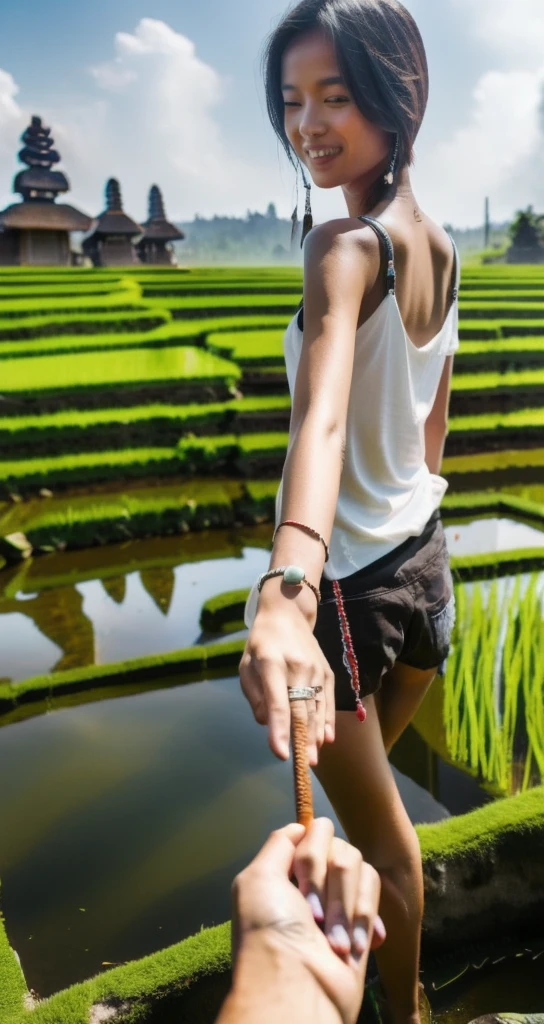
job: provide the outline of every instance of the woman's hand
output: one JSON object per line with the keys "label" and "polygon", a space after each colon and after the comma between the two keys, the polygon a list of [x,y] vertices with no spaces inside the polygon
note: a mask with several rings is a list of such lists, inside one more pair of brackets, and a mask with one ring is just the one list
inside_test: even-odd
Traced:
{"label": "woman's hand", "polygon": [[250,704],[257,723],[268,726],[269,745],[275,755],[285,760],[289,758],[290,714],[288,687],[322,687],[315,699],[304,701],[308,717],[308,752],[310,765],[317,765],[319,749],[325,741],[334,741],[335,712],[334,695],[334,675],[314,635],[312,623],[293,602],[286,602],[285,607],[278,605],[259,608],[248,637],[239,667],[242,690]]}
{"label": "woman's hand", "polygon": [[380,878],[374,868],[364,862],[359,851],[334,835],[333,822],[326,818],[314,820],[309,828],[294,824],[273,832],[256,857],[235,879],[233,885],[233,942],[234,990],[248,1007],[254,999],[255,1019],[259,1019],[257,999],[265,1000],[267,979],[278,988],[278,975],[289,989],[282,992],[282,1005],[293,1011],[286,1019],[302,1022],[312,1019],[309,1013],[311,1001],[333,1006],[344,1024],[354,1024],[361,1007],[368,952],[385,941],[385,928],[377,915],[380,892]]}

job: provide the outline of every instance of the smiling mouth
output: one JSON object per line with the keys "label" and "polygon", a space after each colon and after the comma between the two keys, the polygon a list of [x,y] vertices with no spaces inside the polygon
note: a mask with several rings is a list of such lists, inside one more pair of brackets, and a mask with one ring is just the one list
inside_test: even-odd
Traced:
{"label": "smiling mouth", "polygon": [[306,154],[312,159],[319,159],[328,157],[332,157],[338,155],[341,151],[341,147],[329,147],[325,148],[320,148],[310,149],[306,150]]}

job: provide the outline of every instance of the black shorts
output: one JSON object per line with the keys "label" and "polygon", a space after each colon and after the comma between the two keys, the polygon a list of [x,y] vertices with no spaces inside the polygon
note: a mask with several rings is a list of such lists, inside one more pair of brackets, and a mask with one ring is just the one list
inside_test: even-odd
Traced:
{"label": "black shorts", "polygon": [[[444,530],[438,509],[428,521],[421,536],[409,538],[385,556],[339,581],[359,672],[361,698],[379,689],[383,675],[398,661],[423,670],[439,667],[448,654],[455,613],[452,578]],[[321,597],[314,633],[322,650],[335,675],[336,710],[355,710],[355,698],[348,671],[344,663],[340,622],[331,581],[322,576],[320,585]]]}

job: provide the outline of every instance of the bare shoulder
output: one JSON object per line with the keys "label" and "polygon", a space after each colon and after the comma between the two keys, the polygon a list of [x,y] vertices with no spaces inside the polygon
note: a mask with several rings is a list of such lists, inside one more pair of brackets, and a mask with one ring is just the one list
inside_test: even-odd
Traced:
{"label": "bare shoulder", "polygon": [[332,219],[314,226],[308,234],[304,244],[304,259],[306,266],[329,256],[342,261],[346,253],[352,259],[356,259],[363,265],[368,266],[379,260],[379,241],[373,229],[367,224],[354,217]]}

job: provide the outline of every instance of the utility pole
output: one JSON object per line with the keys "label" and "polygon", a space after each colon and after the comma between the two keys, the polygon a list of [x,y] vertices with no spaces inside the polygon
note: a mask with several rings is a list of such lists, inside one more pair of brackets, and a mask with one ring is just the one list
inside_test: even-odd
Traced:
{"label": "utility pole", "polygon": [[484,247],[486,250],[489,248],[490,236],[490,230],[489,207],[489,199],[490,198],[486,197],[485,202],[485,211],[484,234]]}

